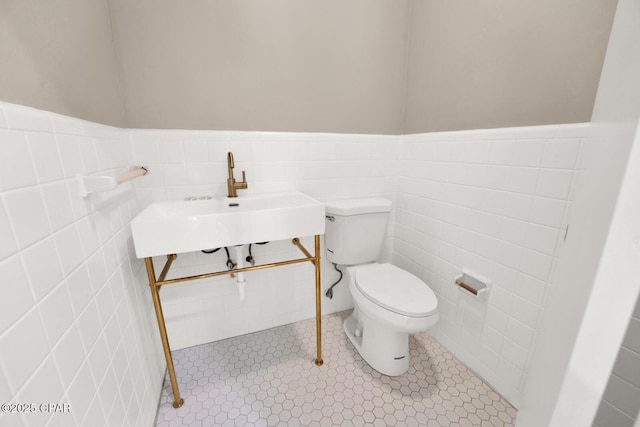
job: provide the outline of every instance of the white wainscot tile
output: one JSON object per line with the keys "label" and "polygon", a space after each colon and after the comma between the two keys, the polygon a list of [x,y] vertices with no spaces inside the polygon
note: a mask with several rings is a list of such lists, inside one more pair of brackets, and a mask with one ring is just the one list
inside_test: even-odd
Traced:
{"label": "white wainscot tile", "polygon": [[6,369],[7,380],[12,391],[16,393],[20,387],[24,384],[28,377],[35,371],[47,354],[49,350],[46,337],[37,310],[30,311],[0,337],[0,346],[3,350],[0,353],[0,360]]}
{"label": "white wainscot tile", "polygon": [[557,228],[561,227],[566,204],[565,200],[560,200],[552,198],[542,197],[535,196],[533,202],[529,219],[532,222],[539,224]]}
{"label": "white wainscot tile", "polygon": [[91,217],[86,217],[76,222],[81,238],[81,243],[85,254],[91,254],[97,250],[100,246],[100,241],[99,239],[97,227]]}
{"label": "white wainscot tile", "polygon": [[38,306],[45,330],[49,338],[49,342],[53,346],[71,325],[74,319],[73,312],[66,285],[64,282],[58,286],[41,301]]}
{"label": "white wainscot tile", "polygon": [[89,304],[77,319],[77,323],[83,342],[86,351],[92,348],[102,329],[102,328],[98,314],[97,308],[94,302],[90,302]]}
{"label": "white wainscot tile", "polygon": [[512,341],[524,348],[529,350],[533,342],[534,334],[534,330],[530,328],[522,323],[514,319],[509,319],[507,325],[505,332],[505,336]]}
{"label": "white wainscot tile", "polygon": [[48,132],[52,132],[53,130],[51,120],[47,112],[46,112],[32,108],[15,105],[9,105],[5,104],[4,109],[9,128],[14,129]]}
{"label": "white wainscot tile", "polygon": [[565,200],[569,197],[569,193],[571,186],[573,171],[569,170],[547,169],[541,169],[536,191],[536,195],[544,197],[548,197]]}
{"label": "white wainscot tile", "polygon": [[531,215],[531,212],[534,196],[527,194],[504,192],[504,202],[502,214],[509,217],[521,220],[528,220]]}
{"label": "white wainscot tile", "polygon": [[516,282],[517,286],[515,292],[519,296],[528,300],[531,302],[540,306],[543,304],[547,285],[545,281],[540,280],[523,273],[519,273]]}
{"label": "white wainscot tile", "polygon": [[545,140],[505,140],[503,141],[494,141],[491,154],[490,162],[494,164],[512,166],[523,166],[538,167],[542,159],[545,144]]}
{"label": "white wainscot tile", "polygon": [[54,134],[38,133],[28,133],[27,137],[39,183],[62,179],[64,176],[62,165],[58,151],[58,147],[55,138]]}
{"label": "white wainscot tile", "polygon": [[[20,402],[39,402],[36,404],[49,403],[62,403],[63,389],[54,363],[52,357],[47,357],[43,363],[24,386],[16,398]],[[45,425],[50,418],[53,412],[43,411],[36,411],[38,412],[23,415],[27,421],[29,426]]]}
{"label": "white wainscot tile", "polygon": [[575,167],[580,148],[580,139],[559,139],[557,140],[549,140],[546,142],[544,154],[542,162],[542,167],[547,168],[570,169]]}
{"label": "white wainscot tile", "polygon": [[15,239],[13,233],[11,225],[1,196],[0,198],[0,260],[4,259],[17,251],[18,247]]}
{"label": "white wainscot tile", "polygon": [[499,286],[493,286],[489,297],[491,306],[496,308],[506,313],[512,312],[513,299],[514,299],[513,295],[505,290]]}
{"label": "white wainscot tile", "polygon": [[98,172],[100,168],[96,146],[93,138],[83,138],[78,145],[78,147],[82,164],[82,169],[84,173],[91,174]]}
{"label": "white wainscot tile", "polygon": [[43,198],[52,230],[55,231],[60,229],[72,223],[74,219],[71,201],[68,191],[67,183],[62,181],[43,185],[41,188]]}
{"label": "white wainscot tile", "polygon": [[547,255],[554,255],[555,253],[559,235],[559,230],[555,228],[547,227],[534,224],[528,224],[526,241],[524,245],[526,248],[543,253]]}
{"label": "white wainscot tile", "polygon": [[[8,382],[4,373],[4,372],[0,366],[0,398],[4,402],[10,402],[11,400],[12,394],[10,389],[9,388]],[[0,418],[0,421],[2,421],[2,418]]]}
{"label": "white wainscot tile", "polygon": [[57,142],[65,178],[69,178],[74,177],[78,174],[83,172],[82,156],[80,150],[80,145],[86,138],[74,135],[57,135]]}
{"label": "white wainscot tile", "polygon": [[70,274],[84,259],[84,255],[77,227],[74,223],[58,232],[53,236],[54,238],[65,276]]}
{"label": "white wainscot tile", "polygon": [[481,343],[489,348],[493,353],[499,354],[502,350],[503,345],[504,341],[504,335],[501,333],[490,327],[484,327],[481,336]]}
{"label": "white wainscot tile", "polygon": [[539,306],[532,303],[523,298],[517,297],[519,296],[514,296],[512,305],[510,315],[531,329],[535,329],[537,322],[540,310]]}
{"label": "white wainscot tile", "polygon": [[36,302],[41,300],[47,294],[63,279],[63,273],[59,261],[56,248],[52,238],[48,238],[24,250],[21,254]]}
{"label": "white wainscot tile", "polygon": [[510,340],[505,340],[504,343],[501,354],[502,358],[503,358],[510,363],[516,368],[521,371],[525,371],[528,355],[529,357],[529,352],[520,346],[516,344]]}
{"label": "white wainscot tile", "polygon": [[31,188],[5,193],[4,198],[8,213],[12,224],[15,237],[20,248],[24,248],[45,237],[50,233],[49,221],[46,212],[41,193],[39,188],[33,187]]}
{"label": "white wainscot tile", "polygon": [[96,386],[89,368],[88,363],[84,363],[80,368],[71,386],[67,391],[67,395],[69,399],[69,403],[73,409],[73,413],[79,425],[88,425],[86,424],[80,424],[84,418],[91,405],[91,403],[94,398],[96,391]]}
{"label": "white wainscot tile", "polygon": [[87,267],[83,265],[66,278],[66,282],[73,310],[77,317],[84,309],[93,296],[93,291]]}
{"label": "white wainscot tile", "polygon": [[0,294],[11,297],[0,298],[0,332],[4,331],[16,321],[33,306],[34,302],[29,286],[28,281],[19,256],[13,256],[0,263],[0,275],[3,279],[0,283]]}
{"label": "white wainscot tile", "polygon": [[183,143],[178,141],[162,141],[158,143],[161,155],[161,160],[164,164],[171,163],[185,163],[185,151]]}
{"label": "white wainscot tile", "polygon": [[0,189],[6,190],[23,187],[35,184],[37,181],[37,176],[33,164],[28,144],[25,137],[24,133],[4,130],[0,130]]}
{"label": "white wainscot tile", "polygon": [[503,218],[501,227],[500,238],[505,241],[516,245],[526,247],[527,245],[527,241],[528,223],[521,221],[508,218]]}
{"label": "white wainscot tile", "polygon": [[537,184],[539,172],[538,168],[522,167],[489,166],[487,173],[487,187],[494,189],[529,194],[534,194]]}
{"label": "white wainscot tile", "polygon": [[520,266],[521,271],[544,281],[548,279],[552,263],[552,257],[541,253],[525,249],[523,251]]}

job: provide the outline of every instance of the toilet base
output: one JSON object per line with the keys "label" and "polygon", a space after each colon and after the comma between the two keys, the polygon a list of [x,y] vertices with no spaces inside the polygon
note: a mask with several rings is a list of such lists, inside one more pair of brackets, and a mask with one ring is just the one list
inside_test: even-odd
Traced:
{"label": "toilet base", "polygon": [[346,334],[362,358],[375,370],[385,375],[392,376],[400,376],[407,372],[409,365],[409,344],[408,333],[391,329],[369,318],[362,323],[359,318],[363,314],[355,312],[345,320],[343,326]]}

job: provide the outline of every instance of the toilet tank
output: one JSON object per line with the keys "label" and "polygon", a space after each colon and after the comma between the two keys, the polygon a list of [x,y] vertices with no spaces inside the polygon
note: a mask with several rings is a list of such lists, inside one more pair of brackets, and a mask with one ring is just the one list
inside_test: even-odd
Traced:
{"label": "toilet tank", "polygon": [[367,199],[348,199],[325,202],[326,210],[326,222],[325,239],[328,260],[338,265],[351,265],[367,263],[376,261],[380,255],[386,232],[386,227],[391,207],[391,201],[380,198],[371,198]]}

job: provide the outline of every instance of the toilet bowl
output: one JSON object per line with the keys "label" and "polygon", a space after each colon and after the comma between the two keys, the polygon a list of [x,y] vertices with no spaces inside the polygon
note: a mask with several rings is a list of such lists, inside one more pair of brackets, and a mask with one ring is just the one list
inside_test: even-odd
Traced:
{"label": "toilet bowl", "polygon": [[409,334],[427,330],[438,321],[437,300],[432,290],[417,277],[391,264],[372,264],[360,265],[346,268],[346,277],[350,291],[354,301],[354,313],[344,321],[344,331],[356,349],[367,363],[378,372],[391,376],[398,376],[405,373],[409,366]]}
{"label": "toilet bowl", "polygon": [[356,349],[367,363],[377,371],[390,376],[403,375],[409,368],[409,334],[427,330],[438,321],[437,298],[427,284],[412,274],[388,263],[377,263],[385,239],[386,227],[391,209],[391,201],[379,198],[365,199],[348,199],[326,202],[326,225],[325,240],[328,260],[335,264],[346,266],[346,278],[354,303],[354,313],[343,322],[345,332]]}

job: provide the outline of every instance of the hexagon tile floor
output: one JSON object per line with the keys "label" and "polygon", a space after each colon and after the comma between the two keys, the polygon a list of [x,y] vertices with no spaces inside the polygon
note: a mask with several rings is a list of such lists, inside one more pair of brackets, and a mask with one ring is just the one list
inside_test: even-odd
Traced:
{"label": "hexagon tile floor", "polygon": [[484,427],[513,426],[517,414],[514,408],[426,333],[412,335],[410,341],[411,358],[409,371],[402,377],[389,377],[376,372],[366,364],[352,346],[342,329],[342,322],[351,311],[322,316],[324,366],[314,366],[315,348],[315,319],[172,352],[184,406],[174,410],[170,385],[166,378],[159,406],[157,427],[198,426],[393,426],[460,427],[479,426]]}

